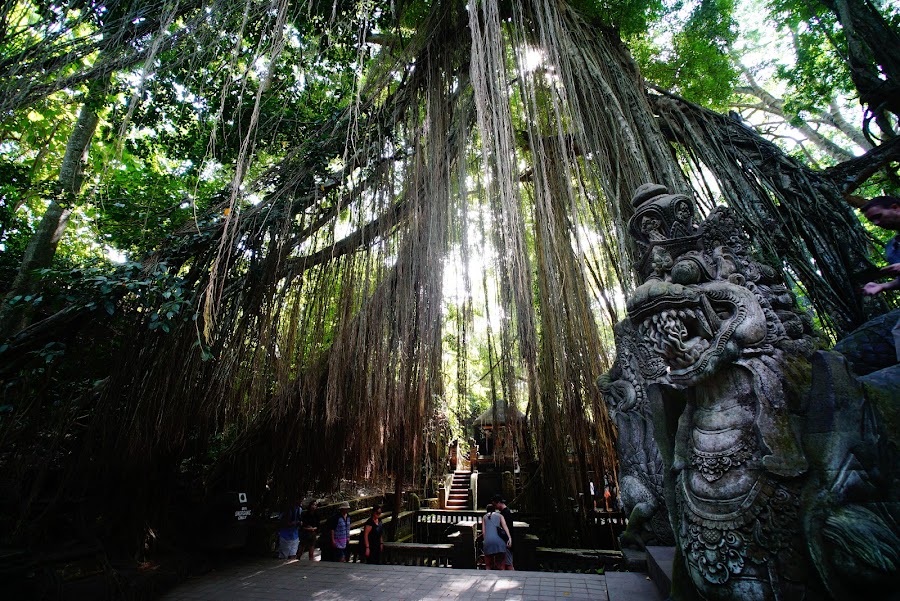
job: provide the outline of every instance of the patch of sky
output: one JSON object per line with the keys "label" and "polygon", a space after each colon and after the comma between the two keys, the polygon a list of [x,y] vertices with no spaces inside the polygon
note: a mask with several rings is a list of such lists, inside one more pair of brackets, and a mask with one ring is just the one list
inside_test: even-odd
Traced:
{"label": "patch of sky", "polygon": [[200,179],[204,181],[212,181],[216,179],[223,170],[223,165],[216,161],[209,161],[205,163],[201,172]]}
{"label": "patch of sky", "polygon": [[254,61],[253,65],[252,74],[258,79],[263,79],[268,75],[271,65],[271,60],[269,56],[260,56]]}
{"label": "patch of sky", "polygon": [[125,263],[128,259],[127,255],[123,252],[111,246],[105,245],[104,249],[106,257],[113,263],[117,264],[121,264]]}
{"label": "patch of sky", "polygon": [[145,138],[155,138],[158,132],[154,129],[149,127],[143,127],[141,128],[137,128],[130,130],[127,136],[127,139],[132,140],[139,140]]}
{"label": "patch of sky", "polygon": [[544,64],[546,56],[542,50],[534,47],[529,46],[525,49],[521,67],[524,73],[530,73],[535,71]]}

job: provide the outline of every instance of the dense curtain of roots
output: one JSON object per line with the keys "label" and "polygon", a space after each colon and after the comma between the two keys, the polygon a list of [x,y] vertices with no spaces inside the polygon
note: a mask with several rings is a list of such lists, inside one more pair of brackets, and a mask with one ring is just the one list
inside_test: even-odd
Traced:
{"label": "dense curtain of roots", "polygon": [[[413,37],[382,51],[360,81],[356,99],[346,111],[288,150],[283,160],[256,178],[247,178],[260,99],[267,89],[260,85],[248,130],[244,132],[233,183],[212,209],[175,235],[169,245],[145,261],[169,266],[193,293],[198,318],[167,334],[150,330],[139,313],[122,336],[130,342],[111,361],[108,378],[90,394],[93,411],[79,468],[70,471],[73,485],[111,487],[122,474],[135,474],[128,496],[141,498],[150,514],[160,487],[139,475],[206,464],[207,487],[235,486],[276,496],[333,484],[340,478],[414,474],[426,460],[424,435],[444,390],[444,265],[462,277],[456,297],[456,396],[461,405],[477,376],[469,367],[476,304],[488,311],[488,357],[493,403],[524,408],[529,420],[516,434],[523,448],[533,448],[547,509],[559,517],[565,500],[615,474],[614,429],[594,382],[614,356],[610,327],[623,316],[621,299],[633,286],[631,245],[625,234],[633,190],[648,180],[697,197],[706,208],[721,200],[736,208],[763,254],[780,258],[831,328],[844,333],[863,316],[845,285],[865,257],[866,240],[840,198],[745,128],[693,107],[646,96],[639,72],[615,32],[588,25],[568,4],[554,0],[515,1],[507,15],[498,0],[435,1]],[[244,23],[253,14],[270,30],[264,56],[278,61],[287,2],[249,2],[232,16]],[[474,298],[470,259],[477,254],[494,261],[481,275],[485,299]],[[324,173],[322,157],[340,159],[340,169]],[[244,192],[263,196],[256,206],[243,202]],[[35,95],[51,84],[35,81]],[[197,28],[217,21],[198,17]]]}
{"label": "dense curtain of roots", "polygon": [[760,138],[745,123],[712,112],[670,95],[653,95],[654,106],[671,139],[682,149],[697,185],[695,189],[706,211],[718,202],[723,202],[734,208],[763,260],[774,266],[783,268],[809,300],[827,332],[834,337],[844,335],[863,323],[876,306],[866,307],[852,275],[867,268],[871,243],[837,184],[812,174],[809,169],[783,153],[772,143]]}

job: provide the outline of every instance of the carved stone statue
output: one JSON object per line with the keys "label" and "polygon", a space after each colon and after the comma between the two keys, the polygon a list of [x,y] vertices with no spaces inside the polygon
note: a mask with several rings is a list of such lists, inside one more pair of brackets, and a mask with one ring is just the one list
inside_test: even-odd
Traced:
{"label": "carved stone statue", "polygon": [[656,442],[645,383],[640,373],[639,360],[634,348],[635,332],[630,329],[631,323],[626,320],[617,324],[615,331],[617,358],[612,370],[598,379],[598,384],[609,412],[617,428],[616,448],[619,461],[619,480],[621,499],[628,518],[628,525],[619,540],[621,546],[642,549],[649,545],[673,545],[674,541],[664,497],[664,475],[663,462]]}
{"label": "carved stone statue", "polygon": [[[643,280],[627,302],[628,318],[617,330],[631,341],[621,343],[617,364],[627,364],[635,356],[652,410],[655,433],[665,468],[665,496],[678,549],[693,589],[704,599],[852,599],[889,584],[894,591],[900,564],[897,445],[887,437],[898,432],[882,426],[883,415],[895,415],[899,396],[892,396],[890,377],[860,385],[839,354],[819,352],[811,323],[775,270],[752,259],[748,242],[729,209],[720,206],[696,226],[692,200],[652,183],[636,190],[629,229],[642,252],[637,268]],[[675,597],[690,598],[683,588]]]}

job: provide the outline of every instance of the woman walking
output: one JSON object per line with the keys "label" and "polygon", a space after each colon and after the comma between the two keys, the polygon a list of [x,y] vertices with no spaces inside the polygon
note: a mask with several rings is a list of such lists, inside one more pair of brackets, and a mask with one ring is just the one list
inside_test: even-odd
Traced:
{"label": "woman walking", "polygon": [[[490,570],[494,569],[503,570],[505,564],[506,550],[513,544],[506,521],[502,515],[495,512],[494,504],[488,504],[486,508],[487,513],[482,518],[483,549],[485,560],[485,569]],[[505,540],[502,538],[505,533]]]}
{"label": "woman walking", "polygon": [[365,522],[362,539],[365,562],[371,564],[380,564],[383,547],[382,535],[383,531],[383,524],[381,520],[382,509],[381,505],[375,505],[372,509],[371,517]]}
{"label": "woman walking", "polygon": [[351,522],[349,516],[350,507],[349,502],[345,501],[339,507],[340,513],[332,517],[329,523],[329,527],[331,548],[331,559],[340,562],[346,562],[347,556],[347,548]]}

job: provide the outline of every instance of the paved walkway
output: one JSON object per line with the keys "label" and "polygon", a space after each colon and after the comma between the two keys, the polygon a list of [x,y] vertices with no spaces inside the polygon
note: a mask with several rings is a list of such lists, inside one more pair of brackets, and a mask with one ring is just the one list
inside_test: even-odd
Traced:
{"label": "paved walkway", "polygon": [[609,573],[605,575],[534,572],[511,572],[316,562],[303,559],[287,561],[258,560],[205,575],[182,584],[163,597],[163,601],[297,601],[305,600],[326,601],[430,601],[434,600],[539,601],[558,599],[573,601],[660,601],[661,597],[644,573]]}

